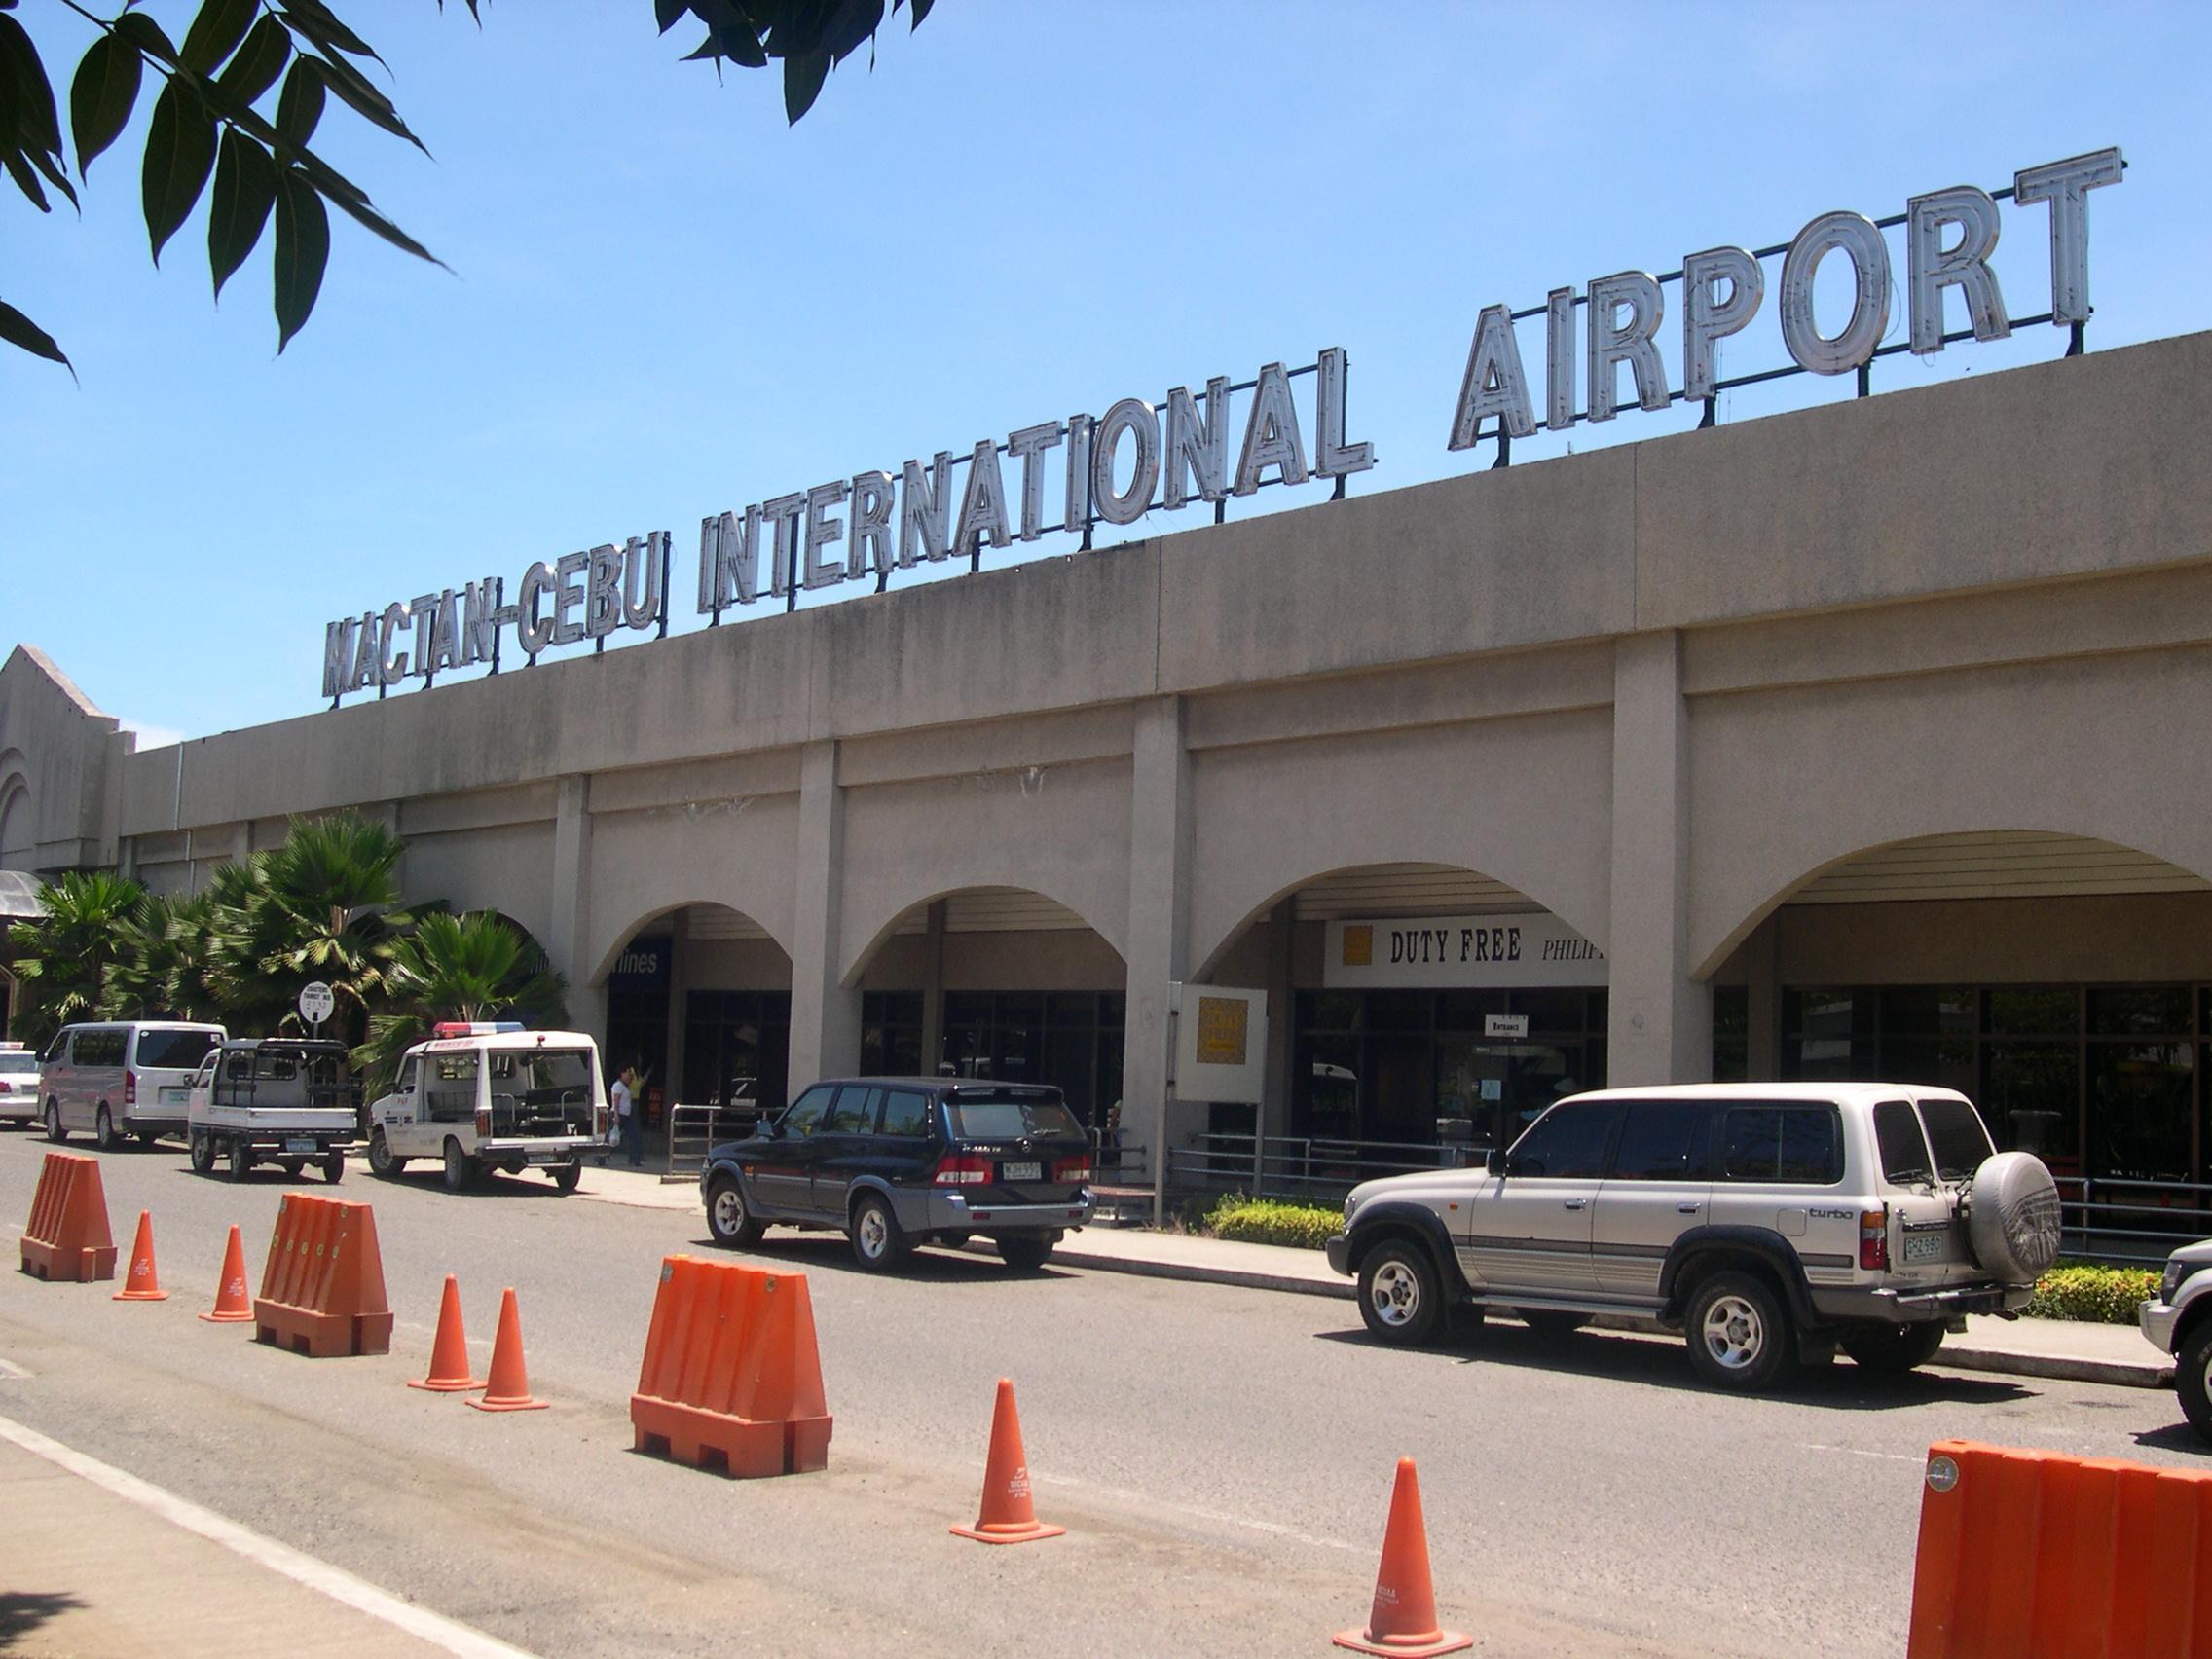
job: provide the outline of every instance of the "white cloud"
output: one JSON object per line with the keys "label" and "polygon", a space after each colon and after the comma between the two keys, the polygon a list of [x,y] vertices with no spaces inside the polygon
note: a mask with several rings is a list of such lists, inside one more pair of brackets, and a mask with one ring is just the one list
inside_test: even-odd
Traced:
{"label": "white cloud", "polygon": [[142,753],[148,750],[180,744],[186,735],[178,730],[129,719],[122,719],[119,723],[122,730],[135,734],[138,740],[137,749]]}

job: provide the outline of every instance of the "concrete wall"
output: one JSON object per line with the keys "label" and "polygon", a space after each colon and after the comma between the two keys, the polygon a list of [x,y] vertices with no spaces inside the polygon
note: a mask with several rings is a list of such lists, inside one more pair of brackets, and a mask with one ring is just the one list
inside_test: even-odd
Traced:
{"label": "concrete wall", "polygon": [[[2212,336],[2194,336],[1252,519],[438,686],[142,756],[29,649],[0,668],[0,856],[43,868],[113,861],[191,883],[211,860],[280,835],[286,814],[352,807],[386,815],[413,839],[407,879],[461,905],[493,904],[532,926],[574,983],[583,1014],[625,940],[679,906],[714,902],[751,917],[772,945],[686,944],[685,981],[791,985],[794,1084],[856,1061],[862,987],[1124,988],[1128,1130],[1161,1132],[1168,980],[1208,976],[1286,993],[1300,968],[1283,899],[1330,871],[1400,860],[1458,865],[1507,884],[1603,944],[1611,963],[1615,1081],[1696,1077],[1709,1058],[1709,986],[1715,974],[1897,978],[1900,940],[1942,953],[1938,977],[1997,977],[2017,929],[1990,907],[1836,916],[1783,905],[1808,880],[1861,850],[1933,832],[2035,828],[2105,838],[2212,876],[2212,752],[2193,739],[2212,708]],[[894,931],[942,895],[975,885],[1029,888],[1073,910],[1088,932],[919,940]],[[2157,900],[2158,925],[2120,927],[2097,961],[2205,972]]]}

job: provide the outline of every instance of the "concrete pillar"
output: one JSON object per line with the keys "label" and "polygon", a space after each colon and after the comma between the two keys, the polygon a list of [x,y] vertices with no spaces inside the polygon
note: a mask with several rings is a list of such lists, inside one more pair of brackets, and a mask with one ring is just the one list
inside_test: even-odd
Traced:
{"label": "concrete pillar", "polygon": [[1168,1088],[1171,1032],[1169,984],[1184,979],[1188,971],[1188,891],[1192,840],[1190,764],[1183,739],[1183,710],[1179,699],[1168,695],[1140,702],[1136,709],[1133,759],[1122,1134],[1124,1147],[1145,1146],[1157,1178],[1164,1173],[1166,1152],[1188,1129],[1169,1110]]}
{"label": "concrete pillar", "polygon": [[1688,959],[1688,741],[1686,705],[1681,693],[1678,635],[1665,632],[1626,637],[1615,644],[1610,933],[1605,945],[1610,968],[1608,1082],[1615,1087],[1710,1081],[1713,1005],[1709,983],[1691,978]]}
{"label": "concrete pillar", "polygon": [[856,1072],[860,1061],[862,992],[839,983],[838,963],[841,931],[842,793],[837,780],[837,749],[834,740],[817,740],[802,749],[799,818],[796,853],[792,998],[788,1082],[791,1099],[822,1077]]}
{"label": "concrete pillar", "polygon": [[1742,955],[1747,971],[1747,1081],[1773,1081],[1782,1078],[1782,1021],[1777,921],[1771,914],[1747,939]]}
{"label": "concrete pillar", "polygon": [[589,977],[595,965],[585,957],[590,947],[589,882],[592,832],[589,806],[589,779],[581,775],[558,779],[552,870],[552,906],[547,935],[542,941],[552,966],[569,979],[571,1017],[580,1018],[584,1009],[596,1003],[601,1022],[590,1030],[604,1041],[605,989],[592,996]]}
{"label": "concrete pillar", "polygon": [[687,905],[675,910],[668,919],[670,941],[670,963],[665,1058],[661,1080],[663,1106],[672,1106],[682,1099],[681,1090],[684,1068],[687,1037],[684,1014],[688,987],[688,909]]}
{"label": "concrete pillar", "polygon": [[1286,1137],[1290,1131],[1295,997],[1292,980],[1296,899],[1288,897],[1273,907],[1268,918],[1267,1012],[1269,1030],[1264,1088],[1263,1134]]}
{"label": "concrete pillar", "polygon": [[922,999],[921,1070],[924,1076],[937,1076],[943,1047],[943,958],[948,902],[940,899],[929,904],[927,911]]}

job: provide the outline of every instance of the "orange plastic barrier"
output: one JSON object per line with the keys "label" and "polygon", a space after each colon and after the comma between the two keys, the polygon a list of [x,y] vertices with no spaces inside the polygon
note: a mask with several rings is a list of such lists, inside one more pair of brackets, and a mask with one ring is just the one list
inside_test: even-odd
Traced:
{"label": "orange plastic barrier", "polygon": [[664,1258],[638,1387],[630,1400],[636,1449],[744,1478],[824,1470],[832,1423],[825,1400],[808,1284],[803,1274],[782,1273],[678,1254]]}
{"label": "orange plastic barrier", "polygon": [[1925,1472],[1908,1649],[1909,1659],[1974,1659],[1978,1656],[2107,1655],[2148,1659],[2212,1654],[2212,1473],[1945,1440],[1931,1446]]}
{"label": "orange plastic barrier", "polygon": [[51,1151],[46,1156],[20,1245],[21,1271],[50,1281],[86,1282],[114,1278],[117,1254],[109,1225],[98,1161],[93,1157]]}
{"label": "orange plastic barrier", "polygon": [[259,1296],[253,1306],[256,1340],[313,1357],[388,1353],[393,1321],[387,1299],[372,1205],[289,1192],[284,1195],[272,1238]]}

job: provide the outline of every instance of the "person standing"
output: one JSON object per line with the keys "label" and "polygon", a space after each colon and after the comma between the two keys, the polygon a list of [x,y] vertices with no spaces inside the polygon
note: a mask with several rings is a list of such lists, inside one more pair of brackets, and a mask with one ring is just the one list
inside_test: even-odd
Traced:
{"label": "person standing", "polygon": [[635,1067],[625,1065],[621,1070],[610,1092],[610,1103],[616,1115],[621,1139],[628,1162],[633,1167],[642,1166],[642,1125],[635,1097],[636,1084]]}

